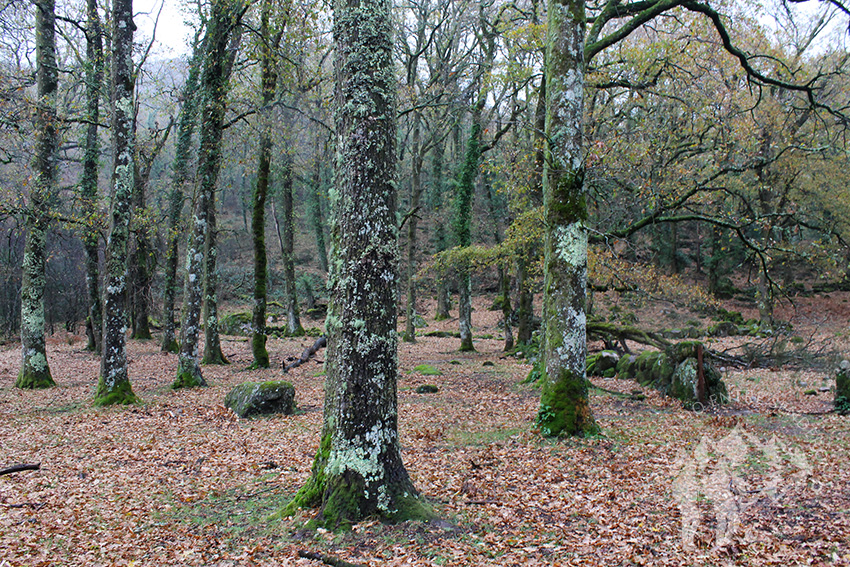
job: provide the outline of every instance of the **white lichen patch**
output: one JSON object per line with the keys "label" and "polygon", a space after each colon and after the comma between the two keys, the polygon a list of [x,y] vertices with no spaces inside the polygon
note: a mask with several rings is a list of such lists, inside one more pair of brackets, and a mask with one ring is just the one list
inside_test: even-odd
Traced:
{"label": "white lichen patch", "polygon": [[577,222],[555,227],[554,232],[554,248],[557,258],[567,264],[568,266],[580,268],[587,265],[587,234],[582,222]]}
{"label": "white lichen patch", "polygon": [[385,469],[381,461],[381,457],[396,440],[396,433],[391,427],[376,423],[364,436],[357,436],[352,439],[335,438],[333,444],[325,470],[326,476],[338,476],[348,472],[353,472],[364,480],[366,498],[376,498],[378,509],[386,513],[394,512],[390,507],[390,499],[386,491],[387,482]]}

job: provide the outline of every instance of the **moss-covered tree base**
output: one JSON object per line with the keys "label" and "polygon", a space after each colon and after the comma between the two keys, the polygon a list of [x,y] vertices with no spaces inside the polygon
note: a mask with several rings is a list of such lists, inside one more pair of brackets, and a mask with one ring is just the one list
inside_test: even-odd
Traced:
{"label": "moss-covered tree base", "polygon": [[846,415],[850,414],[850,361],[844,360],[840,364],[836,376],[836,385],[834,403],[836,413],[842,415]]}
{"label": "moss-covered tree base", "polygon": [[99,407],[114,405],[127,405],[137,403],[141,400],[133,392],[129,381],[119,383],[110,389],[102,377],[100,377],[93,403],[94,406]]}
{"label": "moss-covered tree base", "polygon": [[459,352],[475,352],[475,348],[470,338],[467,342],[467,340],[462,340],[461,345],[459,349],[458,348]]}
{"label": "moss-covered tree base", "polygon": [[169,340],[164,340],[161,346],[161,352],[175,354],[179,353],[179,342],[173,338]]}
{"label": "moss-covered tree base", "polygon": [[597,434],[601,431],[592,416],[590,409],[586,380],[583,376],[573,375],[569,370],[564,370],[557,380],[546,379],[541,397],[541,403],[538,415],[538,424],[543,435],[548,436],[585,436]]}
{"label": "moss-covered tree base", "polygon": [[45,389],[55,386],[55,383],[48,368],[48,370],[40,372],[22,370],[17,377],[15,384],[16,387],[22,389]]}
{"label": "moss-covered tree base", "polygon": [[261,333],[254,333],[252,336],[252,349],[254,361],[249,368],[250,369],[270,368],[270,363],[269,356],[265,345],[266,345],[267,338],[265,334]]}
{"label": "moss-covered tree base", "polygon": [[323,439],[318,453],[314,462],[311,476],[286,507],[271,518],[278,519],[294,515],[299,509],[319,508],[316,516],[307,523],[307,528],[312,529],[320,527],[332,530],[344,530],[359,522],[369,519],[377,519],[385,523],[397,523],[410,520],[419,521],[428,521],[438,517],[433,509],[422,500],[409,480],[387,488],[388,505],[383,509],[375,504],[375,499],[367,499],[363,478],[349,472],[331,477],[326,477],[325,468],[330,452],[330,436],[326,435]]}
{"label": "moss-covered tree base", "polygon": [[172,389],[177,389],[199,387],[204,387],[208,385],[203,376],[200,367],[194,359],[187,360],[182,358],[179,363],[177,376],[175,380],[172,384]]}
{"label": "moss-covered tree base", "polygon": [[219,348],[215,352],[205,353],[201,364],[208,365],[226,365],[230,364],[230,362]]}

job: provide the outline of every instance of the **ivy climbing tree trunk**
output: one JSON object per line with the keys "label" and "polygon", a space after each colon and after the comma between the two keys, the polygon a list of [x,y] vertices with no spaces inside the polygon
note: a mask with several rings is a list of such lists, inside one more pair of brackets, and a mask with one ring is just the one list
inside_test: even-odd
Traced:
{"label": "ivy climbing tree trunk", "polygon": [[173,388],[206,386],[198,361],[201,310],[203,302],[203,276],[206,268],[207,233],[212,230],[210,219],[221,160],[221,145],[227,94],[233,54],[230,48],[234,33],[239,26],[245,7],[242,0],[215,0],[212,4],[204,46],[205,55],[201,84],[201,93],[203,102],[202,123],[198,164],[196,200],[191,233],[187,247],[186,273],[178,369]]}
{"label": "ivy climbing tree trunk", "polygon": [[584,59],[585,9],[583,0],[549,0],[545,78],[547,82],[546,135],[548,142],[544,174],[544,205],[546,228],[544,244],[544,340],[542,354],[544,380],[538,419],[542,433],[547,436],[588,434],[597,431],[597,426],[590,411],[585,370],[587,348],[586,333],[587,232],[584,223],[587,217],[582,150],[582,127],[584,88]]}
{"label": "ivy climbing tree trunk", "polygon": [[97,0],[87,0],[86,55],[86,77],[85,81],[86,117],[87,121],[82,175],[79,194],[84,217],[84,225],[82,238],[85,257],[85,267],[87,291],[87,309],[86,332],[88,340],[87,349],[100,354],[102,350],[102,312],[99,281],[99,238],[98,175],[100,151],[98,128],[100,117],[100,95],[103,78],[103,52],[102,29],[99,16]]}
{"label": "ivy climbing tree trunk", "polygon": [[[460,174],[455,201],[455,213],[453,227],[455,245],[461,247],[467,247],[471,245],[471,228],[472,204],[475,180],[478,173],[480,154],[480,116],[476,116],[470,132],[464,161]],[[461,268],[458,280],[459,290],[459,328],[461,343],[459,351],[474,351],[472,339],[471,310],[471,277],[468,270]]]}
{"label": "ivy climbing tree trunk", "polygon": [[272,5],[270,0],[264,0],[262,7],[260,31],[261,87],[261,102],[259,150],[257,177],[253,198],[252,227],[254,258],[254,301],[252,313],[252,340],[253,368],[268,368],[270,363],[266,345],[267,267],[267,254],[265,242],[265,209],[268,192],[273,147],[271,113],[269,106],[273,101],[276,93],[277,77],[275,51],[283,34],[276,34],[273,40],[270,31],[270,18]]}
{"label": "ivy climbing tree trunk", "polygon": [[112,116],[113,166],[110,210],[109,215],[110,223],[106,246],[104,291],[103,350],[101,361],[101,372],[94,401],[95,405],[126,404],[137,400],[132,390],[128,374],[126,351],[126,323],[127,255],[131,209],[135,175],[134,156],[134,89],[132,51],[135,26],[132,19],[132,0],[113,0],[112,73]]}
{"label": "ivy climbing tree trunk", "polygon": [[202,49],[196,37],[194,50],[187,78],[183,88],[183,104],[179,119],[171,188],[169,195],[169,205],[166,256],[164,273],[163,332],[161,347],[162,352],[178,353],[179,347],[175,334],[176,330],[175,315],[175,300],[177,289],[178,243],[185,192],[191,182],[190,169],[190,159],[194,129],[197,118],[199,98],[198,93],[200,68]]}
{"label": "ivy climbing tree trunk", "polygon": [[216,189],[213,185],[208,198],[208,206],[205,241],[204,246],[204,292],[203,308],[205,336],[203,364],[230,364],[222,352],[218,323],[218,304],[217,299],[218,281],[217,258],[218,249],[217,244],[217,220]]}
{"label": "ivy climbing tree trunk", "polygon": [[47,388],[55,385],[46,356],[44,302],[44,293],[46,281],[46,233],[50,223],[50,208],[58,198],[57,177],[57,126],[56,99],[58,84],[58,72],[55,49],[55,5],[53,0],[40,0],[35,3],[36,14],[37,106],[36,154],[33,165],[35,178],[30,195],[30,201],[26,216],[26,235],[21,284],[21,330],[22,364],[16,383],[17,387],[27,389]]}
{"label": "ivy climbing tree trunk", "polygon": [[336,188],[332,201],[334,219],[330,278],[331,298],[326,326],[328,334],[327,371],[322,439],[310,479],[287,508],[288,513],[301,506],[321,506],[317,522],[333,528],[348,525],[370,516],[392,521],[429,516],[402,463],[397,428],[397,362],[398,230],[396,224],[395,82],[392,65],[391,4],[388,0],[338,0],[334,1],[336,161]]}

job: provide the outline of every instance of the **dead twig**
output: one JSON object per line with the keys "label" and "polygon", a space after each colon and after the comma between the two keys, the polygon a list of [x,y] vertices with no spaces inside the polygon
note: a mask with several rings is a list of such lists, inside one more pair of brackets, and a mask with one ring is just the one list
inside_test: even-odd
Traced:
{"label": "dead twig", "polygon": [[303,550],[299,550],[298,553],[299,557],[322,562],[333,567],[366,567],[362,564],[352,563],[335,557],[319,553]]}
{"label": "dead twig", "polygon": [[302,352],[301,357],[288,365],[284,365],[283,370],[284,373],[305,363],[321,349],[327,345],[326,338],[323,336],[317,339],[313,344]]}
{"label": "dead twig", "polygon": [[14,465],[5,469],[0,470],[0,476],[28,470],[40,470],[40,463],[36,463],[34,464],[24,464]]}

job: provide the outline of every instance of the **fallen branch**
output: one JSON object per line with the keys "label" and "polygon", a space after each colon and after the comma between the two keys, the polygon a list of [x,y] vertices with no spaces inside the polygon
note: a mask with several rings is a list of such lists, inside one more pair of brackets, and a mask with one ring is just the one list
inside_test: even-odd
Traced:
{"label": "fallen branch", "polygon": [[593,335],[604,338],[606,336],[614,336],[623,344],[625,352],[629,352],[625,345],[625,341],[629,340],[661,349],[668,347],[671,343],[656,333],[649,332],[632,326],[620,326],[612,323],[596,322],[588,322],[586,326],[587,335]]}
{"label": "fallen branch", "polygon": [[313,344],[302,352],[301,357],[288,365],[284,365],[283,370],[284,373],[305,363],[321,349],[326,346],[326,338],[323,336],[317,339]]}
{"label": "fallen branch", "polygon": [[23,464],[15,465],[5,469],[0,470],[0,476],[28,470],[40,470],[40,462],[35,464]]}
{"label": "fallen branch", "polygon": [[333,567],[365,567],[365,565],[348,562],[338,558],[324,554],[312,552],[304,550],[299,550],[298,553],[299,557],[322,562]]}

